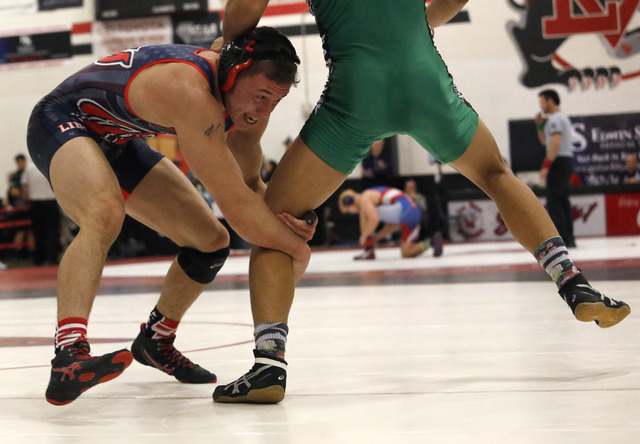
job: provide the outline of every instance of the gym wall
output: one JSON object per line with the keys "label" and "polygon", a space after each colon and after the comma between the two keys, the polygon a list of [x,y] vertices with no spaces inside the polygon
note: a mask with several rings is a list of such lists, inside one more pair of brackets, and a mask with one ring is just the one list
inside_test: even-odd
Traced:
{"label": "gym wall", "polygon": [[[640,107],[640,43],[637,37],[640,17],[637,7],[622,10],[619,2],[608,2],[606,11],[594,10],[591,1],[589,10],[577,9],[575,14],[566,14],[566,6],[579,4],[576,0],[522,1],[521,5],[515,0],[484,0],[469,2],[454,22],[436,29],[435,41],[459,89],[478,112],[493,133],[505,158],[509,160],[509,120],[531,119],[538,111],[538,91],[550,87],[557,89],[563,101],[562,108],[568,115],[593,115],[637,112]],[[69,30],[73,56],[49,66],[34,64],[0,64],[0,111],[3,142],[0,146],[0,178],[14,169],[13,155],[26,151],[25,138],[28,116],[35,103],[66,77],[104,54],[97,53],[101,37],[96,30],[94,0],[58,0],[59,4],[74,3],[82,5],[44,11],[37,10],[46,0],[1,0],[0,5],[0,39],[42,32],[52,27]],[[263,142],[265,157],[278,160],[284,151],[284,139],[295,137],[322,92],[327,73],[322,54],[321,43],[311,15],[307,13],[303,1],[272,1],[271,13],[260,23],[285,30],[298,50],[302,61],[300,72],[301,82],[275,111]],[[399,137],[399,174],[408,176],[434,174],[437,168],[414,141],[407,137]],[[562,75],[572,68],[584,74],[604,68],[607,77],[598,88],[596,80],[591,86],[576,84],[572,91]],[[209,11],[221,10],[222,1],[209,0]],[[534,52],[545,47],[546,58]],[[0,192],[5,192],[5,180],[0,180]],[[352,176],[358,178],[360,173],[357,169]],[[385,94],[383,90],[371,94]]]}

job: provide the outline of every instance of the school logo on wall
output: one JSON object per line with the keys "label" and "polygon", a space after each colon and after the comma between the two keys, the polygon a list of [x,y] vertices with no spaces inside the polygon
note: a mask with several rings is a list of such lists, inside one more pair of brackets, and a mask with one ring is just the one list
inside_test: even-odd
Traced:
{"label": "school logo on wall", "polygon": [[[611,87],[617,86],[623,81],[640,78],[640,28],[633,26],[634,20],[639,18],[640,0],[509,0],[513,7],[523,12],[520,23],[508,22],[508,30],[523,60],[524,70],[520,80],[525,87],[534,88],[550,84],[564,84],[569,90]],[[585,45],[593,47],[588,51],[584,50]]]}

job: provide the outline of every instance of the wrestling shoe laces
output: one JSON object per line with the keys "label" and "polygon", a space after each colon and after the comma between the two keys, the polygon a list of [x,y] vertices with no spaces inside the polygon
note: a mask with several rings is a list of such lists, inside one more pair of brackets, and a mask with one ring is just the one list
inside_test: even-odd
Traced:
{"label": "wrestling shoe laces", "polygon": [[51,362],[52,366],[50,380],[45,395],[48,402],[54,405],[64,405],[73,401],[81,394],[95,385],[109,381],[117,377],[129,366],[133,359],[132,353],[125,349],[120,350],[100,356],[91,356],[89,343],[85,341],[79,341],[59,351]]}
{"label": "wrestling shoe laces", "polygon": [[134,358],[140,363],[157,369],[174,377],[181,382],[198,384],[203,383],[215,383],[217,380],[216,375],[194,363],[174,347],[175,336],[169,338],[156,340],[147,337],[144,333],[145,324],[142,324],[141,331],[132,344],[132,353]]}

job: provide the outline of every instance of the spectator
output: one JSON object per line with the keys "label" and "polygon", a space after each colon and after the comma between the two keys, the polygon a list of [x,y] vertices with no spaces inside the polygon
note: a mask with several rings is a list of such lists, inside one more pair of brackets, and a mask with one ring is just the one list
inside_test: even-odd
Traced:
{"label": "spectator", "polygon": [[636,183],[640,182],[640,170],[638,170],[636,154],[628,154],[625,160],[625,169],[621,176],[621,182],[626,184],[631,183]]}
{"label": "spectator", "polygon": [[289,149],[289,148],[293,142],[293,138],[289,137],[291,136],[286,136],[288,137],[283,141],[283,146],[284,144],[285,151]]}
{"label": "spectator", "polygon": [[26,158],[24,154],[17,154],[14,159],[18,169],[8,174],[8,186],[5,206],[19,207],[24,206],[24,202],[22,194],[21,179],[26,167]]}
{"label": "spectator", "polygon": [[[21,179],[24,173],[27,163],[25,155],[21,153],[14,157],[17,169],[8,175],[8,185],[7,194],[4,200],[4,206],[11,208],[11,207],[21,209],[15,212],[12,212],[10,217],[16,219],[23,220],[27,217],[26,212],[26,205],[25,197],[22,190]],[[34,238],[33,231],[28,227],[23,227],[15,230],[13,237],[13,242],[16,253],[22,259],[26,259],[30,256],[34,243]]]}
{"label": "spectator", "polygon": [[421,193],[417,191],[417,186],[416,181],[412,179],[405,180],[405,185],[404,190],[405,194],[412,198],[424,214],[427,210],[427,201],[426,196]]}
{"label": "spectator", "polygon": [[47,180],[35,165],[31,164],[24,172],[21,179],[24,199],[30,206],[29,214],[31,218],[35,245],[33,257],[35,266],[57,264],[60,251],[60,211],[53,191]]}
{"label": "spectator", "polygon": [[[422,214],[421,219],[421,231],[423,237],[428,231],[430,220],[430,215],[428,211],[428,203],[426,196],[417,190],[417,185],[416,181],[412,179],[405,180],[404,193],[411,198],[416,204],[420,209]],[[435,231],[441,231],[441,227],[437,226]],[[435,219],[437,223],[439,218],[437,216]]]}
{"label": "spectator", "polygon": [[278,164],[276,161],[272,160],[264,160],[263,165],[261,171],[261,177],[264,183],[267,184],[271,178]]}
{"label": "spectator", "polygon": [[362,168],[363,182],[365,187],[368,188],[375,186],[388,186],[391,176],[391,169],[389,155],[384,145],[384,140],[378,140],[372,144],[369,152],[362,161]]}

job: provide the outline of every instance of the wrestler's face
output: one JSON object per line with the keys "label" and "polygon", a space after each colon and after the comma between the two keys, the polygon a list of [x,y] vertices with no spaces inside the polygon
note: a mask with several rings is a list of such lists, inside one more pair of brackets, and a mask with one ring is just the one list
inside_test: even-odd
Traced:
{"label": "wrestler's face", "polygon": [[354,201],[351,205],[347,206],[344,207],[344,212],[348,214],[358,214],[360,211],[359,202],[354,196]]}
{"label": "wrestler's face", "polygon": [[358,214],[360,211],[358,204],[355,203],[350,206],[345,208],[345,212],[349,214]]}
{"label": "wrestler's face", "polygon": [[248,76],[239,76],[234,85],[225,95],[225,103],[226,109],[237,128],[248,128],[259,121],[268,119],[271,113],[277,105],[289,92],[292,85],[282,84],[269,80],[263,73],[259,73]]}

